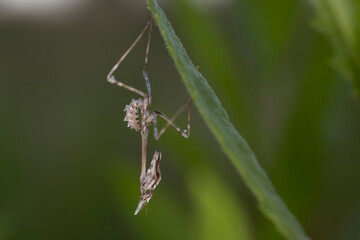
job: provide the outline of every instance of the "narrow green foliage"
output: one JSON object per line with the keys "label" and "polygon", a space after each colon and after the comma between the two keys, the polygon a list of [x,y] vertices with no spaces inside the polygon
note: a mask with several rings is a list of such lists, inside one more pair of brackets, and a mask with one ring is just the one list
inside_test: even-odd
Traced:
{"label": "narrow green foliage", "polygon": [[283,235],[287,239],[309,239],[296,219],[287,208],[285,204],[278,195],[267,175],[258,162],[254,154],[246,142],[237,131],[231,123],[228,115],[222,106],[221,103],[205,79],[194,66],[165,15],[155,0],[147,0],[148,6],[152,13],[170,53],[190,95],[206,123],[213,133],[221,146],[243,178],[246,184],[256,197],[258,201],[261,210]]}
{"label": "narrow green foliage", "polygon": [[351,82],[354,88],[356,95],[360,100],[360,50],[359,43],[360,11],[358,3],[354,0],[309,0],[316,11],[317,16],[316,23],[316,27],[327,36],[331,43],[334,50],[334,56],[332,60],[333,65]]}
{"label": "narrow green foliage", "polygon": [[208,240],[229,239],[244,239],[249,240],[253,239],[252,233],[245,209],[245,206],[240,203],[237,199],[233,192],[219,176],[211,168],[203,167],[200,169],[195,169],[187,172],[187,184],[190,190],[190,194],[192,197],[195,210],[193,211],[192,215],[193,225],[196,230],[191,239],[204,239]]}

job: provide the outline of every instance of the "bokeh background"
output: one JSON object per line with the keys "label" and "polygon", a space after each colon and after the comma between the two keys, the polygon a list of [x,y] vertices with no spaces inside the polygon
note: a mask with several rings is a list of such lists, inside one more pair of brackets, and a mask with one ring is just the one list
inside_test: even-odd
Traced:
{"label": "bokeh background", "polygon": [[[172,128],[157,142],[149,136],[148,159],[158,147],[164,155],[161,164],[163,180],[155,191],[146,213],[142,211],[139,216],[133,216],[140,195],[139,182],[141,151],[140,134],[126,127],[123,109],[136,95],[124,89],[108,84],[105,77],[112,66],[129,46],[146,24],[147,14],[145,1],[47,0],[0,0],[0,239],[251,239],[283,239],[272,225],[257,209],[256,200],[242,182],[241,178],[223,153],[194,106],[192,110],[191,138],[183,139]],[[165,0],[160,3],[195,64],[207,79],[227,110],[233,123],[255,152],[261,164],[268,173],[280,195],[313,239],[360,239],[360,107],[349,84],[331,66],[332,49],[328,39],[314,28],[314,12],[307,1],[293,0],[258,1],[248,0]],[[149,71],[153,94],[153,109],[158,109],[170,116],[189,98],[156,27],[151,42]],[[146,90],[142,74],[146,41],[145,37],[116,73],[117,78],[133,86]],[[182,127],[186,127],[186,113],[175,122]]]}

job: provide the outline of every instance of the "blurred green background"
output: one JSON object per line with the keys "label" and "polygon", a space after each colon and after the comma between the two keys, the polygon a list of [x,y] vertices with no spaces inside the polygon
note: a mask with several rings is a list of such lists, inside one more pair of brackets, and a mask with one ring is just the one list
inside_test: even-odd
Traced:
{"label": "blurred green background", "polygon": [[[20,0],[12,1],[0,0],[0,239],[142,239],[282,239],[273,226],[259,211],[255,200],[204,124],[196,109],[192,109],[191,137],[186,141],[171,129],[157,142],[149,135],[148,159],[158,147],[163,153],[161,165],[163,177],[146,212],[142,211],[139,216],[133,216],[140,195],[139,186],[141,151],[141,135],[125,126],[123,108],[137,95],[106,82],[106,74],[144,27],[147,20],[146,1],[104,1],[88,0],[76,1],[56,0],[48,1],[34,0],[30,5]],[[308,2],[296,0],[255,1],[251,0],[173,0],[160,2],[193,61],[207,79],[227,110],[233,123],[255,152],[261,164],[268,173],[280,195],[313,239],[360,239],[360,107],[349,84],[332,68],[330,61],[333,51],[328,39],[314,28],[315,13]],[[153,109],[159,109],[170,117],[189,97],[155,26],[150,52],[149,72],[153,94]],[[116,73],[117,78],[135,87],[145,90],[142,72],[146,40],[144,38]],[[186,113],[175,122],[182,127],[186,127]]]}

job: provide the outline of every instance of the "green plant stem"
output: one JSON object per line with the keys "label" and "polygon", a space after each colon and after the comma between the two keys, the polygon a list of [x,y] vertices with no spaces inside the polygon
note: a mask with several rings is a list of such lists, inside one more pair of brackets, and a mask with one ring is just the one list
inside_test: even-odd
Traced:
{"label": "green plant stem", "polygon": [[266,217],[274,224],[280,233],[287,239],[301,240],[305,239],[309,239],[305,233],[302,227],[278,195],[269,178],[258,162],[254,154],[246,142],[237,131],[231,123],[228,115],[214,92],[205,79],[193,64],[175,33],[171,25],[156,0],[147,0],[148,7],[152,13],[170,53],[190,95],[206,123],[213,133],[224,151],[242,176],[246,184],[253,193],[257,199],[261,210]]}

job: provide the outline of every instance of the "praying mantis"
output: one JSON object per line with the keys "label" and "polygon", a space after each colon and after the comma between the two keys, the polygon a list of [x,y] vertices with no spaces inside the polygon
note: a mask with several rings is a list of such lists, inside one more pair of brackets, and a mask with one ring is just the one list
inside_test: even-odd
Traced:
{"label": "praying mantis", "polygon": [[[156,149],[148,169],[146,171],[147,159],[147,143],[149,130],[152,124],[154,124],[154,136],[157,141],[161,137],[169,126],[171,126],[185,138],[190,137],[190,111],[191,99],[183,106],[179,108],[175,114],[170,118],[160,111],[156,110],[151,113],[151,103],[152,99],[150,82],[147,69],[153,20],[150,12],[148,21],[145,27],[140,34],[125,53],[121,57],[108,74],[106,80],[110,83],[126,89],[141,96],[142,98],[135,100],[133,98],[129,105],[126,105],[124,110],[126,113],[124,120],[128,122],[128,127],[136,131],[140,131],[142,142],[142,153],[140,183],[140,191],[141,193],[140,200],[134,214],[137,215],[142,208],[149,203],[152,197],[154,189],[157,187],[161,180],[160,162],[162,155],[160,150]],[[123,61],[140,40],[147,30],[149,30],[145,56],[145,60],[143,72],[147,93],[144,92],[128,85],[115,79],[114,73]],[[188,112],[187,119],[188,121],[186,130],[180,129],[174,122],[178,115],[185,110],[187,105]],[[159,116],[167,122],[165,126],[158,133],[157,118]]]}

